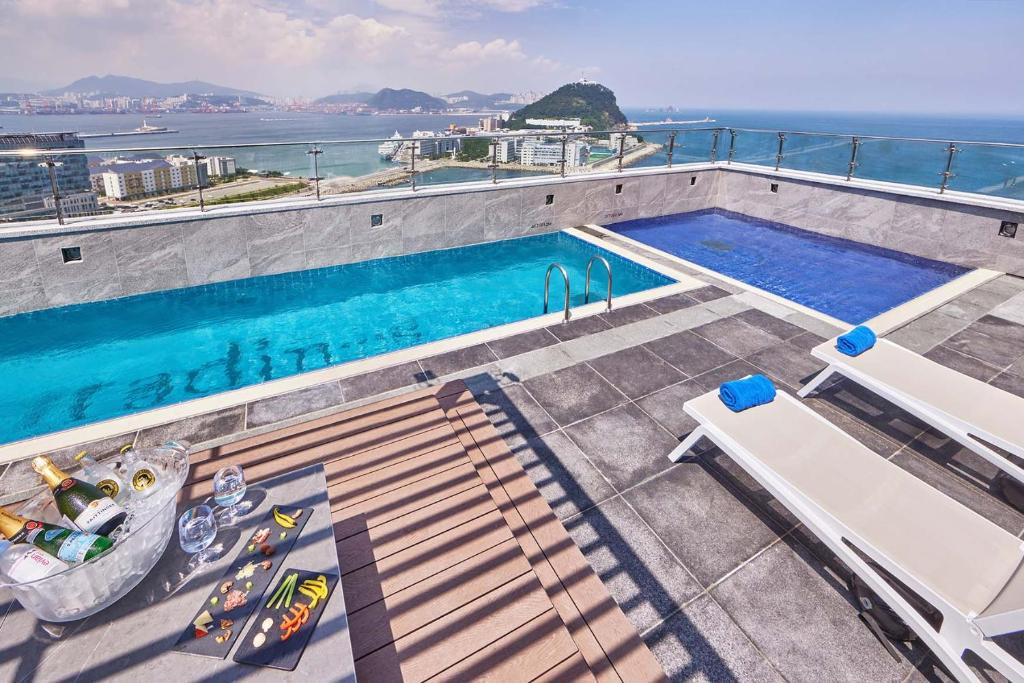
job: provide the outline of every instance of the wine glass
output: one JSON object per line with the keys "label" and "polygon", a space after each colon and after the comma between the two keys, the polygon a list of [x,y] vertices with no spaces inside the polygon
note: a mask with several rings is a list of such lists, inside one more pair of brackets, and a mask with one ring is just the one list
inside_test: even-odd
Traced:
{"label": "wine glass", "polygon": [[213,511],[208,505],[199,505],[184,512],[178,520],[179,542],[183,551],[192,555],[188,564],[189,573],[194,572],[211,563],[220,553],[220,547],[214,548],[210,547],[217,535],[217,521]]}
{"label": "wine glass", "polygon": [[214,502],[221,508],[218,512],[218,523],[225,526],[233,524],[239,518],[245,515],[252,507],[251,501],[244,500],[247,488],[242,467],[238,465],[231,465],[220,469],[215,475],[213,480]]}

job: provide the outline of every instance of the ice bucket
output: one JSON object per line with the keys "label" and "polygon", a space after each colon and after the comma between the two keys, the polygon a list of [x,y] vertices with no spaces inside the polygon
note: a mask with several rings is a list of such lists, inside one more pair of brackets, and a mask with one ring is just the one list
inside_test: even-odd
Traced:
{"label": "ice bucket", "polygon": [[[187,477],[189,468],[187,449],[171,441],[166,445],[139,452],[157,470],[161,487],[148,498],[132,497],[125,505],[129,515],[112,548],[101,556],[32,582],[10,583],[0,574],[0,588],[7,588],[25,609],[44,621],[63,622],[85,618],[109,606],[124,596],[150,572],[162,555],[175,528],[177,496]],[[52,523],[61,523],[50,491],[44,491],[25,503],[17,512],[24,516]]]}

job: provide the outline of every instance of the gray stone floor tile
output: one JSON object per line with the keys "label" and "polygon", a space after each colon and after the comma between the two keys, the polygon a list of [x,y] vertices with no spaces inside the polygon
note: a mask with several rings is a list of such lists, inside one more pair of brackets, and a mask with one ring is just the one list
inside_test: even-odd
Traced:
{"label": "gray stone floor tile", "polygon": [[194,445],[239,432],[244,429],[245,406],[237,406],[218,411],[188,418],[175,422],[145,429],[140,432],[135,445],[139,447],[159,445],[169,440],[174,440]]}
{"label": "gray stone floor tile", "polygon": [[514,454],[559,519],[565,520],[590,508],[615,495],[615,491],[603,476],[588,460],[576,445],[559,430],[541,437],[531,439],[513,449]]}
{"label": "gray stone floor tile", "polygon": [[953,370],[986,382],[994,378],[1001,370],[971,356],[966,355],[949,347],[944,344],[940,344],[924,354],[925,357]]}
{"label": "gray stone floor tile", "polygon": [[703,302],[707,302],[730,295],[729,291],[717,285],[710,285],[708,286],[688,291],[687,294],[698,301]]}
{"label": "gray stone floor tile", "polygon": [[978,288],[988,291],[997,292],[1003,294],[1008,298],[1024,291],[1024,277],[1005,274],[987,282]]}
{"label": "gray stone floor tile", "polygon": [[249,404],[246,419],[246,428],[259,427],[345,403],[340,383],[336,381],[295,391],[282,395],[259,400]]}
{"label": "gray stone floor tile", "polygon": [[831,339],[846,330],[818,318],[802,312],[798,311],[785,316],[785,320],[819,336],[825,339]]}
{"label": "gray stone floor tile", "polygon": [[789,343],[807,352],[809,352],[826,340],[824,338],[812,332],[804,332],[788,340]]}
{"label": "gray stone floor tile", "polygon": [[998,498],[996,494],[970,484],[951,470],[939,467],[931,460],[919,454],[910,448],[904,448],[892,458],[892,462],[938,490],[976,512],[1015,535],[1024,530],[1024,515],[1015,510]]}
{"label": "gray stone floor tile", "polygon": [[666,314],[678,310],[698,305],[701,302],[685,293],[678,293],[646,302],[647,306],[659,314]]}
{"label": "gray stone floor tile", "polygon": [[[742,359],[738,359],[696,376],[694,380],[707,391],[717,390],[722,383],[742,378],[748,375],[759,374],[764,374],[763,370]],[[778,389],[784,388],[785,384],[775,380],[769,376]]]}
{"label": "gray stone floor tile", "polygon": [[708,587],[775,540],[780,530],[773,528],[746,505],[736,492],[719,481],[698,461],[688,460],[682,462],[656,477],[630,490],[623,495],[702,585]]}
{"label": "gray stone floor tile", "polygon": [[626,398],[589,366],[581,363],[567,368],[526,380],[524,385],[538,402],[555,420],[558,424],[564,426],[592,416],[625,402]]}
{"label": "gray stone floor tile", "polygon": [[611,329],[612,326],[599,316],[592,315],[587,317],[581,318],[571,319],[567,322],[557,324],[546,328],[549,331],[561,341],[567,341],[604,330]]}
{"label": "gray stone floor tile", "polygon": [[424,378],[422,370],[417,362],[408,362],[341,380],[341,386],[346,401],[353,401],[407,386],[424,384]]}
{"label": "gray stone floor tile", "polygon": [[652,308],[644,304],[637,304],[624,307],[615,307],[610,311],[603,313],[599,315],[604,321],[613,327],[617,327],[626,324],[632,323],[651,318],[659,314]]}
{"label": "gray stone floor tile", "polygon": [[917,353],[924,353],[962,330],[967,325],[966,321],[950,317],[937,312],[932,312],[886,335],[887,339]]}
{"label": "gray stone floor tile", "polygon": [[693,578],[671,555],[657,537],[618,496],[566,522],[567,530],[609,592],[638,631],[642,631],[658,623],[700,592],[700,586]]}
{"label": "gray stone floor tile", "polygon": [[936,309],[936,313],[944,315],[970,323],[989,313],[991,307],[986,305],[970,301],[961,297],[951,301]]}
{"label": "gray stone floor tile", "polygon": [[498,359],[502,359],[521,354],[541,348],[557,344],[559,340],[546,329],[538,329],[514,335],[486,343]]}
{"label": "gray stone floor tile", "polygon": [[590,366],[627,396],[631,398],[637,398],[683,380],[687,377],[656,355],[643,347],[634,346],[611,354],[602,356],[589,361]]}
{"label": "gray stone floor tile", "polygon": [[[637,345],[622,334],[622,330],[629,330],[634,325],[632,324],[584,336],[561,343],[559,347],[577,362],[586,361]],[[649,321],[641,321],[641,325]]]}
{"label": "gray stone floor tile", "polygon": [[781,341],[776,344],[746,357],[749,362],[765,371],[768,375],[780,379],[793,388],[799,389],[816,374],[825,368],[826,364],[820,361],[803,350]]}
{"label": "gray stone floor tile", "polygon": [[645,347],[691,378],[735,360],[735,356],[710,341],[690,331],[684,331],[647,343]]}
{"label": "gray stone floor tile", "polygon": [[594,464],[619,492],[671,466],[667,456],[678,443],[677,439],[663,429],[652,419],[633,404],[625,404],[565,428],[565,432],[587,455]]}
{"label": "gray stone floor tile", "polygon": [[486,365],[495,361],[497,357],[485,343],[447,352],[420,360],[420,364],[428,380],[441,377],[470,368]]}
{"label": "gray stone floor tile", "polygon": [[683,410],[683,403],[704,393],[705,389],[691,379],[665,388],[648,395],[636,401],[637,405],[645,412],[653,418],[663,427],[681,440],[699,425],[698,423]]}
{"label": "gray stone floor tile", "polygon": [[1024,324],[1024,292],[1021,292],[996,307],[991,311],[991,315],[998,317],[1020,324]]}
{"label": "gray stone floor tile", "polygon": [[1013,372],[1006,371],[1000,374],[991,380],[990,384],[1003,390],[1024,398],[1024,377]]}
{"label": "gray stone floor tile", "polygon": [[514,382],[523,381],[568,367],[577,362],[559,345],[538,349],[504,359],[497,364],[502,376],[508,380]]}
{"label": "gray stone floor tile", "polygon": [[745,311],[751,310],[751,306],[736,295],[712,300],[703,304],[705,308],[713,312],[722,317],[733,316],[741,313]]}
{"label": "gray stone floor tile", "polygon": [[693,332],[713,342],[727,351],[739,357],[743,357],[761,350],[778,343],[779,339],[773,335],[745,323],[733,317],[729,317],[694,328]]}
{"label": "gray stone floor tile", "polygon": [[[913,669],[906,658],[897,663],[858,618],[857,612],[848,600],[845,587],[832,579],[830,573],[819,573],[817,560],[804,548],[780,542],[751,561],[713,590],[711,594],[775,666],[787,679],[797,681],[902,681]],[[921,654],[897,643],[897,647],[915,661]]]}
{"label": "gray stone floor tile", "polygon": [[678,330],[688,330],[712,322],[723,317],[703,305],[698,306],[682,309],[663,315],[658,319]]}
{"label": "gray stone floor tile", "polygon": [[734,316],[748,324],[763,330],[783,340],[788,340],[803,334],[809,334],[802,328],[798,326],[755,308],[740,313]]}
{"label": "gray stone floor tile", "polygon": [[490,392],[475,396],[477,401],[496,429],[510,447],[519,446],[528,440],[555,430],[558,426],[522,385],[510,385]]}
{"label": "gray stone floor tile", "polygon": [[716,683],[724,681],[784,681],[778,673],[715,601],[706,595],[689,604],[686,608],[644,634],[644,641],[663,667],[669,680],[673,682],[689,682]]}
{"label": "gray stone floor tile", "polygon": [[944,345],[955,350],[1001,368],[1005,368],[1024,356],[1024,326],[991,315],[983,317],[949,339]]}

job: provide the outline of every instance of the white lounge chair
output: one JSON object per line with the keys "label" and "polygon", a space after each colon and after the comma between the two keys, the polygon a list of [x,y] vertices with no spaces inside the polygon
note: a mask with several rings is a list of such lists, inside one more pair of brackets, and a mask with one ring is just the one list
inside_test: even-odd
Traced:
{"label": "white lounge chair", "polygon": [[863,386],[929,424],[971,450],[1018,481],[1024,482],[1024,470],[992,449],[990,444],[1024,459],[1024,399],[946,367],[885,339],[879,339],[873,347],[857,356],[848,356],[836,350],[834,339],[813,348],[811,354],[829,365],[798,392],[800,397],[806,397],[834,374],[840,374]]}
{"label": "white lounge chair", "polygon": [[[1024,630],[1024,542],[881,457],[796,400],[780,392],[771,403],[732,413],[713,391],[686,402],[683,409],[700,424],[668,457],[677,462],[703,436],[717,444],[831,549],[915,631],[950,671],[964,681],[979,681],[961,657],[968,648],[1013,681],[1024,681],[1024,665],[994,642],[991,637]],[[937,630],[858,553],[884,569],[942,614],[942,624]]]}

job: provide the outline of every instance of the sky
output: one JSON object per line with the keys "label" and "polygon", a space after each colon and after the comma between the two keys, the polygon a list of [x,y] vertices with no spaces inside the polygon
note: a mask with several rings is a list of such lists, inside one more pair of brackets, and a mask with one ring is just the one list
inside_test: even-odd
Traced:
{"label": "sky", "polygon": [[117,74],[165,82],[197,79],[282,97],[317,97],[336,92],[408,87],[440,95],[466,88],[483,92],[549,91],[582,75],[611,87],[625,106],[675,106],[680,108],[1024,114],[1024,91],[1018,71],[1024,59],[1024,2],[1017,0],[863,0],[859,2],[819,0],[618,1],[602,0],[0,0],[0,90],[31,90],[60,86],[87,75]]}

